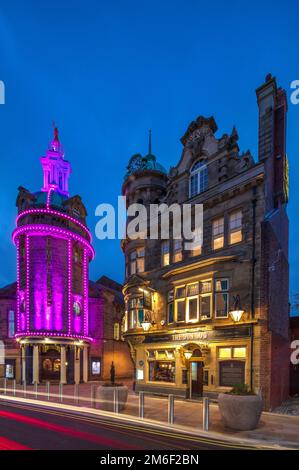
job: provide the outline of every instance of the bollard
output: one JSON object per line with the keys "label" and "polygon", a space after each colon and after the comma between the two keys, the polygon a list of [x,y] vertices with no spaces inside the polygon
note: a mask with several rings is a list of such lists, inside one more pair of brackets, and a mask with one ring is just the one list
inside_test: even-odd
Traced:
{"label": "bollard", "polygon": [[168,397],[168,422],[169,424],[173,424],[174,422],[174,395],[172,394],[171,393]]}
{"label": "bollard", "polygon": [[4,383],[3,381],[4,385],[4,395],[8,394],[7,393],[7,378],[4,378]]}
{"label": "bollard", "polygon": [[91,408],[95,408],[95,403],[96,389],[95,385],[91,385]]}
{"label": "bollard", "polygon": [[13,382],[13,396],[16,396],[16,379],[14,379]]}
{"label": "bollard", "polygon": [[38,397],[38,384],[36,381],[34,384],[35,398],[36,400]]}
{"label": "bollard", "polygon": [[59,384],[59,401],[62,402],[63,402],[63,384],[61,381]]}
{"label": "bollard", "polygon": [[139,393],[139,417],[143,419],[144,417],[144,393],[145,392],[141,391]]}
{"label": "bollard", "polygon": [[209,429],[209,399],[208,397],[204,397],[203,400],[203,430],[208,431]]}
{"label": "bollard", "polygon": [[117,387],[114,387],[114,411],[117,415],[119,412],[119,393],[118,393],[119,391]]}
{"label": "bollard", "polygon": [[46,383],[46,390],[47,396],[47,400],[50,401],[50,383],[48,380]]}
{"label": "bollard", "polygon": [[26,382],[24,379],[23,386],[23,397],[26,398]]}
{"label": "bollard", "polygon": [[77,405],[79,405],[79,384],[76,383],[75,385],[74,392],[74,403]]}

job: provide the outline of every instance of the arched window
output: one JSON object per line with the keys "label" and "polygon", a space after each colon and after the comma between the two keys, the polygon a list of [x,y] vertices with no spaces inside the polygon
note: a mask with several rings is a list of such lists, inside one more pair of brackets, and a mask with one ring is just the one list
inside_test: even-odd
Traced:
{"label": "arched window", "polygon": [[189,186],[189,197],[192,197],[203,192],[204,191],[208,188],[208,171],[207,166],[204,161],[199,161],[195,163],[191,169],[190,173]]}
{"label": "arched window", "polygon": [[79,301],[75,301],[73,304],[73,312],[75,316],[77,316],[81,315],[81,305]]}

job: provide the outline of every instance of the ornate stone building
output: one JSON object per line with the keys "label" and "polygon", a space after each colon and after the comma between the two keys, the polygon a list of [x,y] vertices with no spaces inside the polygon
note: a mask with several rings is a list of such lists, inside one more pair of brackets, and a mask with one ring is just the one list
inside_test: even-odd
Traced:
{"label": "ornate stone building", "polygon": [[54,138],[50,143],[45,157],[40,157],[44,176],[42,190],[33,193],[20,186],[17,201],[18,214],[13,239],[17,252],[17,282],[0,290],[0,339],[5,343],[5,360],[2,366],[2,375],[31,383],[52,380],[64,383],[73,383],[86,382],[91,379],[105,379],[109,377],[111,361],[115,361],[117,376],[131,376],[132,368],[128,347],[121,339],[121,323],[124,310],[124,304],[120,285],[104,276],[94,283],[89,281],[88,266],[94,255],[90,233],[86,224],[87,211],[79,195],[70,197],[68,189],[68,180],[71,170],[70,164],[64,157],[64,153],[56,128]]}
{"label": "ornate stone building", "polygon": [[214,395],[237,384],[245,384],[251,389],[262,394],[265,408],[269,409],[279,404],[289,393],[289,328],[288,295],[289,270],[288,263],[288,220],[286,208],[288,198],[287,161],[285,145],[287,104],[285,91],[277,87],[275,78],[268,74],[264,84],[256,90],[259,116],[259,141],[257,162],[248,150],[240,154],[237,131],[234,127],[231,133],[216,137],[217,126],[213,117],[206,118],[201,116],[191,123],[181,140],[183,150],[179,162],[167,173],[150,151],[146,157],[137,154],[131,158],[122,188],[128,204],[141,203],[147,206],[154,203],[203,204],[203,244],[187,252],[183,239],[125,239],[122,244],[126,262],[126,279],[123,291],[125,296],[126,312],[124,327],[126,340],[130,346],[136,372],[136,389],[195,398],[204,394]]}

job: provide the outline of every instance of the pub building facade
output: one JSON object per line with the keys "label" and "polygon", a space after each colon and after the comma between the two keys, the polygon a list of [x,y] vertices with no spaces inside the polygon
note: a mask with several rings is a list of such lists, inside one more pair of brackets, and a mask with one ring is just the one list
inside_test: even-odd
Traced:
{"label": "pub building facade", "polygon": [[71,171],[70,163],[66,159],[56,128],[54,137],[50,142],[45,156],[40,159],[43,171],[43,185],[40,191],[32,192],[20,186],[16,202],[18,213],[12,238],[16,248],[17,257],[17,281],[0,290],[0,338],[4,359],[0,364],[0,377],[30,384],[48,381],[66,383],[76,383],[109,379],[111,362],[114,361],[117,378],[131,377],[133,368],[128,346],[121,338],[121,325],[124,312],[124,303],[121,285],[104,276],[93,283],[89,278],[89,263],[95,255],[91,240],[91,234],[86,223],[86,209],[79,195],[69,196],[68,181]]}
{"label": "pub building facade", "polygon": [[288,198],[288,171],[285,145],[287,104],[285,91],[277,87],[276,79],[268,75],[264,83],[256,90],[258,107],[258,157],[256,161],[249,151],[240,153],[238,143],[238,134],[235,128],[229,133],[216,138],[217,125],[213,117],[199,117],[191,123],[181,139],[183,150],[179,163],[168,172],[157,161],[151,151],[144,157],[138,154],[130,159],[122,188],[127,204],[176,203],[203,204],[203,244],[190,251],[184,250],[184,239],[123,239],[122,244],[126,267],[126,277],[123,290],[126,308],[123,327],[125,338],[129,345],[135,366],[135,390],[161,394],[172,394],[193,399],[205,395],[215,396],[237,384],[246,384],[251,390],[262,394],[265,409],[272,409],[289,395],[289,322],[288,299],[288,220],[286,209]]}

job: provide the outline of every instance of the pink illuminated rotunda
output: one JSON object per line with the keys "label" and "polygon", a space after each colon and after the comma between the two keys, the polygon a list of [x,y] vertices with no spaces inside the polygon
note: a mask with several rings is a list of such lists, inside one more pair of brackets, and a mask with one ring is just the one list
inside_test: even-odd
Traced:
{"label": "pink illuminated rotunda", "polygon": [[58,136],[58,131],[55,127],[54,138],[50,143],[45,156],[40,159],[43,171],[43,186],[39,192],[32,193],[20,186],[17,201],[18,212],[17,227],[13,233],[13,240],[17,250],[17,284],[16,327],[15,336],[21,347],[21,376],[28,384],[45,380],[57,380],[63,383],[72,382],[87,381],[89,373],[89,351],[92,341],[89,325],[88,272],[89,262],[94,258],[94,251],[91,244],[91,236],[86,224],[86,210],[79,196],[69,197],[68,182],[71,171],[70,163],[64,158],[64,152]]}

